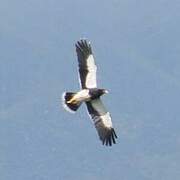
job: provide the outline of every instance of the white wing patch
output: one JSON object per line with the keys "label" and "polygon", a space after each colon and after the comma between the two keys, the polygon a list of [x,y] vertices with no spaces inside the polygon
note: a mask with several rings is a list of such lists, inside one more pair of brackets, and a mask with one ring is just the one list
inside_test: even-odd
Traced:
{"label": "white wing patch", "polygon": [[89,55],[88,60],[87,58],[87,63],[88,73],[86,79],[86,87],[89,88],[95,88],[97,87],[96,76],[96,72],[97,68],[95,64],[95,62],[93,56],[94,55]]}
{"label": "white wing patch", "polygon": [[98,116],[96,116],[93,118],[96,129],[98,133],[99,137],[103,144],[111,146],[111,145],[116,143],[115,138],[116,140],[117,136],[112,125],[110,114],[108,112],[104,115]]}
{"label": "white wing patch", "polygon": [[111,119],[110,114],[108,111],[105,115],[97,116],[96,115],[93,119],[95,124],[99,122],[100,120],[102,122],[104,126],[108,128],[112,128],[112,123]]}

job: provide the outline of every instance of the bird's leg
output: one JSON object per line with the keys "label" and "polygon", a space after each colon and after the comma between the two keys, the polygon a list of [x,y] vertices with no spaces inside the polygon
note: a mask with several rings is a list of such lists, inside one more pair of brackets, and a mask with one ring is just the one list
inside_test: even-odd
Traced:
{"label": "bird's leg", "polygon": [[77,103],[77,100],[73,97],[68,101],[67,102],[68,104],[72,104],[70,103],[75,104]]}

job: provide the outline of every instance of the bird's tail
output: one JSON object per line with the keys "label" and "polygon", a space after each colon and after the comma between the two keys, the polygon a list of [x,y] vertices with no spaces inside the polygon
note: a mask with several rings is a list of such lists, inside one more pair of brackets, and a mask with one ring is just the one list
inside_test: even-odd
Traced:
{"label": "bird's tail", "polygon": [[77,93],[69,92],[64,92],[62,95],[62,99],[63,107],[68,111],[72,113],[76,112],[77,110],[80,106],[82,102],[77,101],[74,99],[73,98],[76,94]]}

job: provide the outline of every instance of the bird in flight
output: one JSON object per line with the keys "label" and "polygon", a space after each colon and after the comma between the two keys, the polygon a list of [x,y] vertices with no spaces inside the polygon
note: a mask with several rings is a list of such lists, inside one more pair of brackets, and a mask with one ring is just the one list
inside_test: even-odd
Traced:
{"label": "bird in flight", "polygon": [[87,42],[84,38],[75,44],[78,62],[79,72],[80,86],[81,90],[77,92],[64,92],[62,96],[63,105],[65,109],[71,112],[76,112],[77,110],[83,102],[85,102],[89,114],[92,119],[99,136],[100,140],[101,140],[103,145],[111,146],[111,145],[116,143],[115,138],[116,140],[117,136],[113,127],[110,114],[106,109],[100,97],[104,94],[108,93],[107,89],[103,89],[97,88],[96,71],[97,69],[93,55],[92,50],[90,43],[91,42]]}

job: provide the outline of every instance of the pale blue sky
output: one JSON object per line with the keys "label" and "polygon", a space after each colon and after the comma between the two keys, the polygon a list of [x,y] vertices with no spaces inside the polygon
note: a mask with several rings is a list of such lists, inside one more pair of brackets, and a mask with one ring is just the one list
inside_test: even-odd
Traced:
{"label": "pale blue sky", "polygon": [[[101,180],[180,180],[180,135],[179,131],[180,123],[180,115],[179,111],[180,103],[180,39],[179,35],[180,29],[180,0],[154,0],[150,1],[134,0],[89,1],[77,0],[33,0],[29,1],[19,0],[0,1],[0,144],[0,180],[7,180]],[[110,148],[101,145],[95,130],[86,112],[85,106],[81,107],[76,114],[70,114],[62,108],[60,100],[62,92],[66,90],[78,90],[77,62],[74,43],[82,37],[86,37],[91,41],[98,68],[98,83],[100,87],[107,88],[110,93],[102,98],[112,115],[114,125],[119,137],[117,144]]]}

